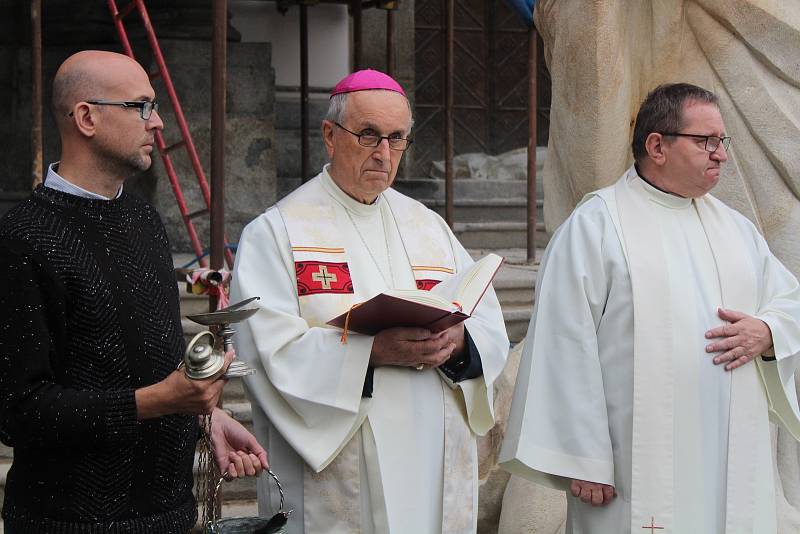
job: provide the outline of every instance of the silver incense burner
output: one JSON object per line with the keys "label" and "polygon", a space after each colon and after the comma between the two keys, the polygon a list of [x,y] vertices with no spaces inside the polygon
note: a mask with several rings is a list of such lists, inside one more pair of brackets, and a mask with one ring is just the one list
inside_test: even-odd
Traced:
{"label": "silver incense burner", "polygon": [[[217,326],[217,335],[208,330],[198,333],[189,343],[184,355],[183,365],[186,374],[190,379],[200,380],[208,378],[219,372],[224,364],[224,354],[234,347],[232,339],[235,332],[231,324],[245,320],[257,312],[258,308],[254,306],[247,306],[261,297],[252,297],[217,311],[186,316],[192,321],[205,326]],[[234,358],[223,377],[230,379],[253,374],[257,371],[240,360]],[[216,349],[219,338],[222,338],[223,350]]]}

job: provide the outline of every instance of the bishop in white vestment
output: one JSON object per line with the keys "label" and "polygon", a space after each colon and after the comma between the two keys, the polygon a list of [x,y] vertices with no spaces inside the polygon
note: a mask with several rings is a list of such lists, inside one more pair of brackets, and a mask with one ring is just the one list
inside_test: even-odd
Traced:
{"label": "bishop in white vestment", "polygon": [[[389,188],[410,132],[411,118],[407,100],[394,80],[376,71],[361,71],[345,79],[336,88],[322,133],[332,162],[323,171],[248,225],[241,236],[233,280],[235,298],[260,297],[260,312],[237,328],[237,353],[259,371],[245,382],[253,407],[255,434],[270,453],[270,464],[279,475],[287,493],[287,508],[295,509],[287,533],[473,533],[477,522],[477,460],[475,436],[486,433],[493,425],[492,384],[505,363],[508,341],[497,298],[491,288],[463,327],[434,336],[422,329],[396,329],[413,339],[395,340],[380,362],[376,356],[385,331],[371,337],[351,332],[346,336],[325,323],[371,297],[392,288],[427,289],[473,263],[442,219],[419,203]],[[260,514],[268,515],[278,507],[278,493],[263,480],[259,487]],[[463,332],[460,349],[446,338]],[[416,356],[407,347],[419,346]]]}
{"label": "bishop in white vestment", "polygon": [[794,375],[800,352],[800,288],[794,276],[771,254],[766,243],[751,222],[706,193],[717,183],[729,142],[712,93],[684,83],[657,87],[640,108],[634,135],[634,156],[637,162],[615,185],[589,195],[554,235],[543,258],[536,290],[536,305],[525,346],[500,462],[510,472],[568,492],[567,532],[609,534],[649,532],[668,534],[775,533],[777,529],[769,425],[770,416],[799,437]]}

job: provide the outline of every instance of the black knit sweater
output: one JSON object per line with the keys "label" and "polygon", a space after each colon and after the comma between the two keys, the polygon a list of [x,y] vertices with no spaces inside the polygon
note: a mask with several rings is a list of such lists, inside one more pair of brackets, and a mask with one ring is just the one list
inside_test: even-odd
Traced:
{"label": "black knit sweater", "polygon": [[160,381],[178,366],[184,349],[177,292],[166,235],[156,212],[147,204],[124,193],[115,200],[89,200],[39,186],[30,199],[13,208],[0,222],[0,440],[14,448],[14,460],[7,478],[3,516],[7,533],[187,533],[196,517],[192,486],[192,462],[198,429],[196,417],[175,415],[137,422],[134,389]]}

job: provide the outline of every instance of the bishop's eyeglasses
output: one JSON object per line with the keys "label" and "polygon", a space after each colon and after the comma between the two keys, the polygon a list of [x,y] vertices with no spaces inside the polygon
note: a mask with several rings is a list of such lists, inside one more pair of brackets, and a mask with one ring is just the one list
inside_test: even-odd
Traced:
{"label": "bishop's eyeglasses", "polygon": [[345,131],[358,138],[358,143],[362,146],[372,148],[379,146],[383,139],[387,140],[390,149],[400,151],[405,151],[413,142],[411,139],[398,137],[398,134],[393,134],[389,136],[381,136],[373,134],[356,133],[349,130],[337,122],[333,122],[336,126]]}
{"label": "bishop's eyeglasses", "polygon": [[[87,100],[86,103],[94,105],[101,105],[116,106],[128,108],[139,108],[140,117],[144,120],[149,120],[153,112],[157,112],[159,107],[158,103],[154,101],[119,101],[97,100]],[[73,112],[69,112],[69,116],[73,116]]]}
{"label": "bishop's eyeglasses", "polygon": [[670,132],[658,132],[663,136],[667,136],[690,137],[705,140],[705,150],[710,153],[715,152],[721,143],[726,151],[730,148],[731,136],[722,137],[710,135],[693,134]]}

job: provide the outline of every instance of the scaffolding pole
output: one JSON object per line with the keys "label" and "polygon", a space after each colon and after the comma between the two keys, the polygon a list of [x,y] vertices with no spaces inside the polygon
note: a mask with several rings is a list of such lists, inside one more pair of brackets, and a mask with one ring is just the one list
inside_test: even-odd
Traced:
{"label": "scaffolding pole", "polygon": [[454,0],[447,0],[446,7],[446,68],[445,83],[446,87],[445,100],[446,139],[445,156],[445,221],[452,229],[454,224],[454,190],[453,160],[454,156],[454,41],[454,28],[455,24],[454,9]]}
{"label": "scaffolding pole", "polygon": [[536,246],[537,200],[536,167],[537,127],[537,44],[538,37],[536,27],[531,23],[529,34],[529,64],[528,71],[529,75],[528,92],[528,139],[527,190],[527,260],[531,263],[535,262]]}
{"label": "scaffolding pole", "polygon": [[353,71],[361,70],[362,66],[362,0],[352,0],[351,5],[351,12],[353,19]]}
{"label": "scaffolding pole", "polygon": [[[210,267],[217,270],[223,268],[225,256],[224,237],[224,196],[225,154],[227,55],[227,0],[213,0],[212,67],[211,144],[211,197],[210,220]],[[212,302],[212,311],[216,309],[216,302]]]}
{"label": "scaffolding pole", "polygon": [[394,11],[391,9],[387,9],[386,14],[386,64],[387,74],[393,78],[395,75],[395,30]]}
{"label": "scaffolding pole", "polygon": [[309,118],[309,73],[308,26],[308,6],[304,3],[300,3],[300,65],[301,83],[300,105],[301,119],[301,180],[304,184],[310,177]]}
{"label": "scaffolding pole", "polygon": [[32,43],[31,49],[32,57],[31,65],[32,83],[31,101],[32,121],[31,137],[32,159],[32,187],[36,188],[43,180],[43,151],[42,128],[42,107],[43,103],[42,72],[42,27],[41,23],[42,9],[42,0],[31,0],[31,7]]}

